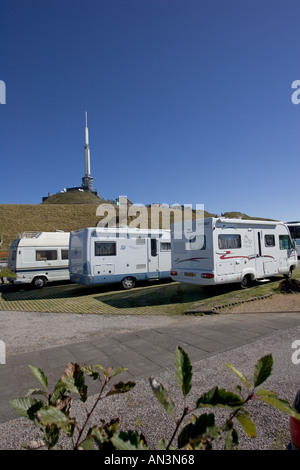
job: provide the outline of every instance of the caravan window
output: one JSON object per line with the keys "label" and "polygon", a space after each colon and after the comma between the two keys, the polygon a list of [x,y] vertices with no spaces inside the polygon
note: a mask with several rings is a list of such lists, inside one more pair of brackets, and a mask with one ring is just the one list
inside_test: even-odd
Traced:
{"label": "caravan window", "polygon": [[36,261],[50,261],[57,260],[57,250],[36,250]]}
{"label": "caravan window", "polygon": [[266,234],[264,238],[265,238],[265,247],[271,247],[275,246],[275,236],[271,234],[270,235]]}
{"label": "caravan window", "polygon": [[157,257],[157,240],[155,239],[151,239],[151,256],[155,257],[156,255]]}
{"label": "caravan window", "polygon": [[116,254],[116,242],[95,242],[95,256],[115,256]]}
{"label": "caravan window", "polygon": [[291,249],[292,247],[291,240],[289,236],[290,235],[279,235],[279,241],[280,249],[282,250],[287,249]]}
{"label": "caravan window", "polygon": [[171,243],[169,242],[160,242],[160,251],[162,252],[171,251]]}
{"label": "caravan window", "polygon": [[241,236],[238,234],[220,234],[218,237],[218,243],[219,249],[228,249],[241,248]]}
{"label": "caravan window", "polygon": [[69,258],[69,250],[67,249],[62,249],[61,252],[61,259],[64,260],[68,260]]}

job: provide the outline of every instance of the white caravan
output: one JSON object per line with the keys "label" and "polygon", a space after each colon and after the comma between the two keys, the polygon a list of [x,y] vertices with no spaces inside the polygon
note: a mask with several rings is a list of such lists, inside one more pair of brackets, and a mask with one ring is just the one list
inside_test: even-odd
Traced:
{"label": "white caravan", "polygon": [[15,278],[7,278],[11,283],[16,284],[31,283],[36,287],[40,288],[44,287],[47,281],[62,281],[69,280],[69,262],[68,257],[70,233],[64,232],[58,232],[24,232],[18,235],[10,246],[8,258],[8,268],[18,276]]}
{"label": "white caravan", "polygon": [[121,283],[126,290],[134,287],[136,281],[155,280],[159,279],[170,278],[171,256],[170,230],[154,230],[122,228],[102,228],[94,227],[74,231],[70,233],[69,267],[71,281],[81,284],[90,285],[98,284]]}
{"label": "white caravan", "polygon": [[281,222],[218,218],[208,218],[194,221],[189,228],[185,229],[183,224],[173,224],[171,232],[172,264],[171,273],[172,279],[183,283],[203,285],[209,285],[231,283],[240,283],[243,287],[247,287],[255,280],[261,280],[274,275],[281,274],[290,278],[293,269],[297,268],[297,255],[294,243],[291,239],[287,226]]}

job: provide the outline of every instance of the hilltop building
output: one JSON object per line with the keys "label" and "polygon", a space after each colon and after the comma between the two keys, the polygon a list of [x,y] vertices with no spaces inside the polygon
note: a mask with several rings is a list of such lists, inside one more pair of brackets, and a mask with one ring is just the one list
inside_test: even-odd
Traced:
{"label": "hilltop building", "polygon": [[[90,171],[90,157],[89,136],[87,122],[87,112],[85,112],[85,132],[84,155],[84,167],[85,173],[82,178],[82,182],[81,186],[77,187],[66,188],[60,192],[81,191],[86,192],[90,192],[97,196],[101,200],[103,200],[103,197],[99,195],[97,191],[94,191],[94,181]],[[42,198],[43,202],[44,201],[49,198],[52,194],[48,193],[48,196]]]}

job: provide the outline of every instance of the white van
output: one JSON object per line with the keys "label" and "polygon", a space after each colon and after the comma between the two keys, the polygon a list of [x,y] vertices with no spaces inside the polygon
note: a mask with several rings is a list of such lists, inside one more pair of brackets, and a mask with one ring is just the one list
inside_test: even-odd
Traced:
{"label": "white van", "polygon": [[121,283],[125,289],[133,288],[137,281],[156,280],[170,278],[171,258],[171,249],[170,230],[150,230],[123,228],[104,228],[93,227],[70,232],[69,268],[71,281],[81,284],[100,284]]}
{"label": "white van", "polygon": [[171,274],[172,279],[183,283],[205,285],[232,283],[240,283],[243,287],[247,287],[255,280],[263,279],[279,274],[289,277],[297,266],[297,253],[286,224],[279,222],[218,218],[209,218],[193,221],[190,229],[185,232],[183,224],[174,224],[171,229],[172,265]]}
{"label": "white van", "polygon": [[43,288],[48,281],[62,281],[69,280],[69,242],[70,234],[65,232],[23,232],[17,236],[10,246],[8,258],[8,268],[18,276],[15,278],[8,278],[9,282],[16,284],[32,283],[36,288]]}

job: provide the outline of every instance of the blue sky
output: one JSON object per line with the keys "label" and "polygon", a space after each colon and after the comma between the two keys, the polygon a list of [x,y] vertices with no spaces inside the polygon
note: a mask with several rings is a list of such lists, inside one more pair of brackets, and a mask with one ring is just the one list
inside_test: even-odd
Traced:
{"label": "blue sky", "polygon": [[300,220],[299,188],[300,166],[300,106],[292,103],[292,82],[300,79],[299,42],[300,0],[0,0],[0,32],[1,48],[0,79],[6,83],[6,104],[0,106],[1,204],[39,204],[44,196],[72,186],[79,186],[84,175],[84,112],[88,112],[92,174],[95,188],[107,200],[126,194],[133,203],[202,204],[207,211],[218,214],[228,211],[240,211],[252,216],[289,220]]}

